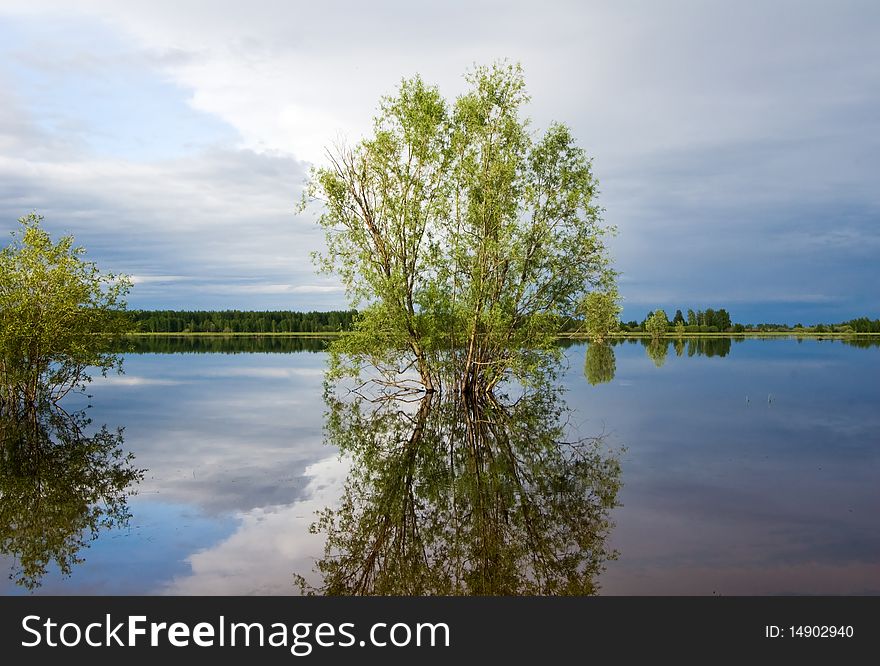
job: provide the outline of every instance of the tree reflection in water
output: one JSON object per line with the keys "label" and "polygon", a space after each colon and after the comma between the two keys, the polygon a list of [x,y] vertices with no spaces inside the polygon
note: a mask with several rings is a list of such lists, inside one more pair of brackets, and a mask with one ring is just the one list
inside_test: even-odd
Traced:
{"label": "tree reflection in water", "polygon": [[121,429],[112,431],[103,426],[92,435],[84,434],[91,421],[81,412],[70,414],[53,405],[33,406],[9,401],[0,405],[0,552],[15,559],[10,579],[29,590],[38,588],[53,561],[62,575],[69,575],[75,565],[83,561],[80,551],[103,530],[124,526],[130,517],[127,503],[128,487],[141,479],[144,473],[131,467],[132,455],[122,453],[123,434]]}
{"label": "tree reflection in water", "polygon": [[616,359],[612,344],[592,342],[587,345],[585,356],[584,374],[587,380],[591,385],[610,382],[614,379],[616,368]]}
{"label": "tree reflection in water", "polygon": [[517,594],[588,595],[598,592],[596,577],[615,554],[605,543],[612,527],[609,516],[620,487],[620,463],[599,438],[568,440],[567,411],[558,388],[541,385],[510,399],[487,393],[430,392],[409,402],[397,397],[373,400],[342,398],[329,389],[326,440],[353,460],[340,506],[323,510],[312,530],[326,535],[324,556],[316,563],[323,582],[310,588],[302,576],[296,576],[306,592],[336,595],[513,595]]}

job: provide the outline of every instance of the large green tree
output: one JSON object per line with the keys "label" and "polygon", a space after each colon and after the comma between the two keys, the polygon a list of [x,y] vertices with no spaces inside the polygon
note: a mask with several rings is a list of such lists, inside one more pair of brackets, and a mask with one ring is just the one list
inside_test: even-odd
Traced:
{"label": "large green tree", "polygon": [[58,400],[72,390],[83,386],[89,380],[88,367],[95,367],[104,373],[121,363],[120,356],[105,351],[130,329],[130,322],[125,312],[124,298],[131,284],[128,277],[101,272],[95,263],[85,259],[83,248],[75,245],[72,236],[64,236],[55,243],[41,225],[42,217],[32,213],[19,220],[20,228],[12,234],[12,242],[0,251],[0,401],[33,403]]}
{"label": "large green tree", "polygon": [[466,78],[471,88],[451,104],[418,77],[403,82],[395,96],[382,99],[371,136],[352,147],[339,147],[329,152],[330,164],[314,171],[304,201],[319,200],[325,205],[319,220],[327,235],[327,252],[318,258],[322,268],[340,275],[355,306],[366,304],[354,333],[334,345],[357,368],[365,359],[396,374],[414,367],[424,388],[431,391],[446,381],[465,391],[489,390],[509,373],[525,376],[555,350],[552,343],[562,318],[577,314],[584,296],[593,290],[612,291],[615,278],[604,240],[612,230],[603,224],[591,162],[566,125],[553,124],[541,135],[534,134],[520,111],[529,99],[520,67],[503,63],[474,69]]}

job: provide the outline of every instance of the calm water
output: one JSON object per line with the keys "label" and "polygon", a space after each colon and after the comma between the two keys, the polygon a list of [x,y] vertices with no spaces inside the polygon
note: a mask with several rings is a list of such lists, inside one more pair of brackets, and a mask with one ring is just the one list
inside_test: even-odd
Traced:
{"label": "calm water", "polygon": [[[570,432],[586,437],[604,434],[603,444],[619,453],[621,489],[606,542],[619,555],[597,579],[601,594],[880,594],[880,346],[853,347],[837,341],[752,340],[647,346],[633,340],[605,349],[576,344],[566,347],[567,371],[562,379]],[[78,397],[67,406],[70,411],[90,405],[91,426],[124,427],[121,447],[145,473],[128,502],[129,519],[84,530],[68,576],[51,562],[33,592],[50,594],[295,594],[294,573],[315,584],[314,564],[323,553],[324,535],[309,533],[317,511],[338,504],[351,469],[325,440],[322,377],[325,357],[318,344],[301,341],[235,342],[241,353],[224,353],[221,341],[175,343],[164,339],[157,353],[146,347],[125,357],[126,375],[94,381],[90,400]],[[4,518],[0,564],[12,577],[2,582],[4,594],[28,593],[19,581],[21,552],[36,546],[9,532],[19,518]],[[61,514],[42,504],[19,503],[20,478],[4,471],[4,513],[22,505],[40,526]]]}

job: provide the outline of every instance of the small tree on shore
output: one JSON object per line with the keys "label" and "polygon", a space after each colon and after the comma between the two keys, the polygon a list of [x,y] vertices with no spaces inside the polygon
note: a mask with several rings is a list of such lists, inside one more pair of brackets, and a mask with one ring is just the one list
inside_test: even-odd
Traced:
{"label": "small tree on shore", "polygon": [[666,334],[668,329],[668,321],[667,316],[664,310],[658,309],[647,318],[645,326],[646,332],[650,333],[653,339],[659,338]]}
{"label": "small tree on shore", "polygon": [[585,318],[585,332],[590,339],[597,342],[601,342],[611,333],[619,329],[619,315],[621,308],[618,303],[618,294],[614,291],[591,291],[584,300],[583,307]]}

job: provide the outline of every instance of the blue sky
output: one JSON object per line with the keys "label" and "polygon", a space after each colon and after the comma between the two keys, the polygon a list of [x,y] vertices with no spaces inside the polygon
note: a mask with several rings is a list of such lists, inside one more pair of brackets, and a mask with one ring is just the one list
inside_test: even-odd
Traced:
{"label": "blue sky", "polygon": [[323,147],[338,139],[356,140],[368,130],[376,102],[404,77],[418,72],[452,98],[465,88],[461,75],[473,64],[505,58],[522,63],[533,100],[528,111],[538,129],[557,119],[567,123],[593,158],[607,221],[619,228],[613,247],[627,318],[641,319],[650,308],[726,307],[737,321],[836,321],[864,314],[880,317],[880,187],[880,5],[873,2],[589,2],[375,3],[207,2],[29,1],[0,4],[0,233],[13,230],[17,217],[37,209],[53,233],[72,232],[102,267],[135,275],[131,307],[324,309],[346,305],[338,283],[315,273],[308,256],[324,242],[311,214],[296,215],[294,207],[311,164],[322,162]]}

